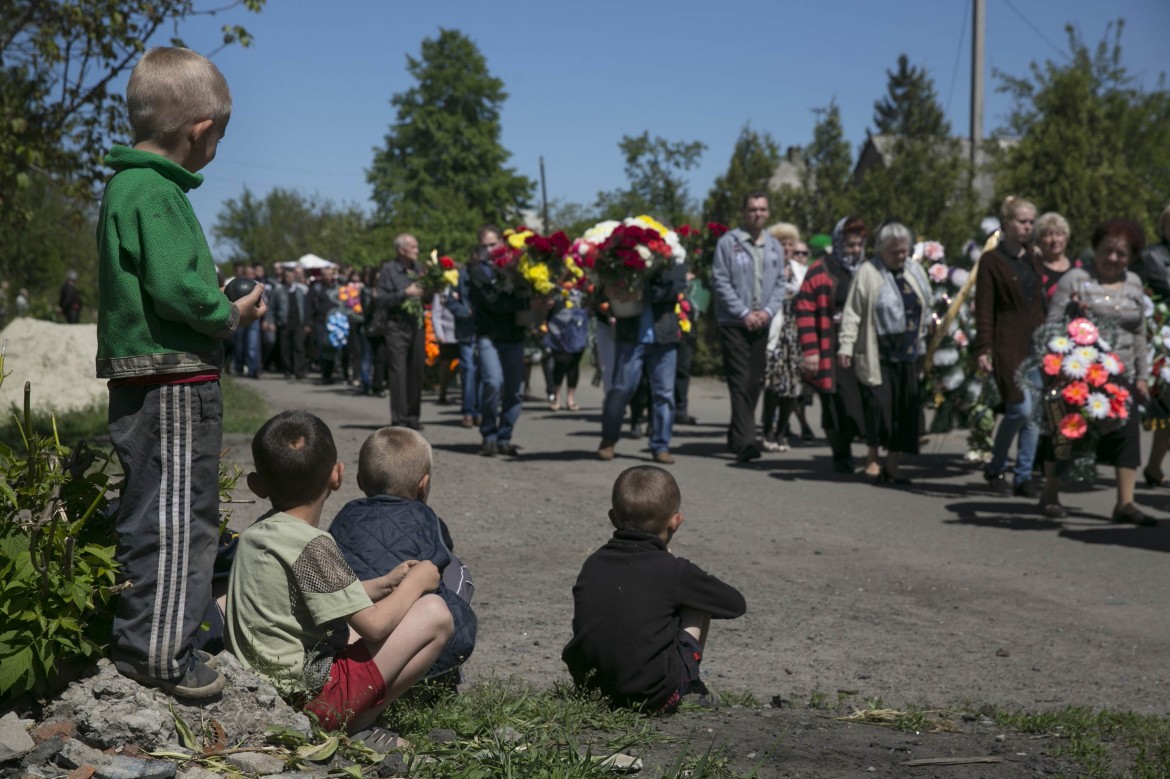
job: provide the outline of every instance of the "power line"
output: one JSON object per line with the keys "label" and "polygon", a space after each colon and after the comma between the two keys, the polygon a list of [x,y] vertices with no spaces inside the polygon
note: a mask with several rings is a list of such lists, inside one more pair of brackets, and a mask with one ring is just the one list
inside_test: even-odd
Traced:
{"label": "power line", "polygon": [[966,33],[967,21],[970,15],[970,4],[971,0],[966,0],[963,13],[958,43],[955,52],[955,57],[950,85],[948,92],[946,107],[946,113],[949,115],[954,90],[957,78],[957,74]]}
{"label": "power line", "polygon": [[1042,30],[1018,9],[1015,6],[1010,0],[1003,0],[1006,6],[1029,26],[1036,35],[1066,61],[1070,59],[1069,54],[1051,41]]}

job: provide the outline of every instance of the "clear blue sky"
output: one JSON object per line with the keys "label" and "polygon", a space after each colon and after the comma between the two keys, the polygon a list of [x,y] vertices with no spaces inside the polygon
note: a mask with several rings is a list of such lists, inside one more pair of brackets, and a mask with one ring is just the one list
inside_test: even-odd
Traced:
{"label": "clear blue sky", "polygon": [[[701,199],[726,165],[742,125],[770,132],[782,147],[809,143],[817,109],[836,97],[855,154],[872,122],[872,110],[900,53],[928,69],[957,136],[969,132],[971,0],[694,1],[432,0],[410,4],[385,0],[270,0],[259,16],[242,12],[187,24],[180,32],[189,46],[205,52],[215,47],[218,26],[226,21],[243,23],[256,38],[251,48],[228,48],[214,57],[232,87],[235,107],[229,131],[192,202],[208,232],[224,200],[239,195],[245,184],[261,195],[278,185],[370,207],[365,171],[394,116],[388,98],[410,86],[404,60],[441,27],[459,29],[474,40],[509,94],[502,113],[502,141],[518,171],[537,180],[539,156],[545,157],[549,197],[589,204],[599,191],[624,184],[623,165],[616,145],[622,135],[648,132],[673,140],[702,140],[709,147],[690,179],[691,196]],[[1091,45],[1102,39],[1108,21],[1124,16],[1123,56],[1127,68],[1150,90],[1170,63],[1170,2],[1158,0],[987,0],[987,72],[985,134],[1002,125],[1011,106],[997,90],[993,70],[1025,76],[1030,62],[1065,58],[1065,24],[1073,24]]]}

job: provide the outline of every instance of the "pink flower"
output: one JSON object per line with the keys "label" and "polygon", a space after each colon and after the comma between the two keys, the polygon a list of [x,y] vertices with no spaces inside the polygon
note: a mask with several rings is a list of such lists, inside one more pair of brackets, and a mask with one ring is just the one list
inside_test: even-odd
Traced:
{"label": "pink flower", "polygon": [[1081,414],[1077,413],[1071,413],[1064,416],[1059,423],[1059,431],[1062,436],[1070,440],[1075,440],[1084,436],[1088,428],[1087,422]]}
{"label": "pink flower", "polygon": [[1088,319],[1081,317],[1073,320],[1068,326],[1068,332],[1070,336],[1077,345],[1083,346],[1092,345],[1097,341],[1099,334],[1097,327]]}
{"label": "pink flower", "polygon": [[942,284],[947,280],[949,273],[947,266],[937,261],[928,268],[928,275],[931,281],[936,284]]}

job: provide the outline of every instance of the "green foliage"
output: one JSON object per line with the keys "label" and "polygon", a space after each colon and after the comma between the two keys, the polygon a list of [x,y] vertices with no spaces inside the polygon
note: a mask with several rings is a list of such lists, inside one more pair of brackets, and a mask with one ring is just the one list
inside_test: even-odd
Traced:
{"label": "green foliage", "polygon": [[769,182],[780,161],[780,153],[776,142],[767,132],[757,133],[746,125],[740,132],[727,171],[716,179],[703,205],[703,221],[733,226],[738,223],[742,209],[743,196],[754,190],[767,190]]}
{"label": "green foliage", "polygon": [[998,724],[1026,734],[1060,739],[1064,742],[1052,752],[1057,755],[1067,755],[1076,760],[1082,772],[1077,775],[1102,778],[1122,775],[1136,779],[1152,779],[1170,776],[1170,718],[1107,710],[1095,711],[1084,707],[1068,707],[1036,714],[1014,711],[997,711],[994,718]]}
{"label": "green foliage", "polygon": [[674,228],[690,221],[692,204],[683,173],[697,166],[706,145],[700,141],[684,142],[671,142],[657,135],[651,139],[647,131],[638,136],[624,136],[618,144],[625,158],[626,188],[599,193],[596,205],[600,219],[621,219],[642,214],[649,214]]}
{"label": "green foliage", "polygon": [[361,208],[354,204],[340,206],[314,196],[306,196],[293,189],[275,188],[262,198],[257,198],[246,185],[239,198],[231,198],[224,203],[211,232],[218,239],[232,245],[231,261],[266,264],[295,260],[310,252],[331,260],[365,267],[378,264],[391,252],[389,240],[379,247],[368,239],[369,227],[367,216]]}
{"label": "green foliage", "polygon": [[407,56],[407,70],[417,83],[406,91],[393,96],[391,102],[397,115],[367,174],[379,222],[416,234],[423,248],[436,247],[443,253],[458,254],[474,245],[477,229],[485,223],[505,224],[515,220],[532,196],[535,183],[505,165],[511,155],[500,143],[500,110],[507,95],[502,81],[489,74],[485,59],[471,39],[457,30],[440,29],[439,36],[422,41],[420,57]]}
{"label": "green foliage", "polygon": [[886,95],[874,104],[874,124],[878,133],[919,138],[945,138],[949,136],[950,126],[936,95],[933,82],[925,69],[911,66],[907,54],[901,54],[898,59],[898,71],[887,71],[888,82]]}
{"label": "green foliage", "polygon": [[23,441],[19,448],[0,444],[0,596],[0,699],[30,693],[42,697],[68,669],[96,659],[108,634],[114,597],[117,592],[112,520],[107,516],[108,456],[91,451],[82,443],[71,449],[61,444],[54,428],[52,436],[41,435],[32,428],[30,393],[26,388],[23,416],[18,423]]}
{"label": "green foliage", "polygon": [[773,216],[795,223],[805,235],[830,232],[834,224],[851,211],[852,155],[849,143],[845,139],[839,108],[833,99],[827,108],[819,110],[811,144],[807,147],[801,187],[783,186],[771,202]]}
{"label": "green foliage", "polygon": [[1170,97],[1163,75],[1155,91],[1142,91],[1121,64],[1121,39],[1124,23],[1119,19],[1092,50],[1069,25],[1067,29],[1071,58],[1067,63],[1032,63],[1030,77],[1015,77],[997,71],[1001,91],[1011,95],[1015,103],[1004,134],[1018,137],[1018,143],[994,150],[997,196],[1017,194],[1031,198],[1042,211],[1057,210],[1070,222],[1072,246],[1086,245],[1093,227],[1103,219],[1120,216],[1138,219],[1153,233],[1155,219],[1170,197]]}

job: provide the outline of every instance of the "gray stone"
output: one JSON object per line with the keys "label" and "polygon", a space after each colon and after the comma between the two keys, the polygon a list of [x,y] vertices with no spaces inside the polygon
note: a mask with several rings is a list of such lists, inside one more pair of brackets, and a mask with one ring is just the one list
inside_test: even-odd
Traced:
{"label": "gray stone", "polygon": [[76,739],[68,739],[57,754],[55,762],[60,766],[71,769],[86,765],[100,766],[110,761],[111,757],[87,745]]}
{"label": "gray stone", "polygon": [[175,775],[177,769],[175,764],[167,761],[117,755],[104,765],[98,767],[94,775],[98,779],[169,779]]}
{"label": "gray stone", "polygon": [[174,698],[157,689],[145,687],[120,675],[109,661],[99,661],[95,675],[71,684],[45,711],[48,719],[70,719],[76,724],[78,737],[103,749],[133,743],[147,751],[155,751],[164,744],[178,742],[172,710],[200,736],[201,723],[218,722],[232,744],[256,745],[265,744],[265,731],[271,726],[286,728],[310,735],[311,729],[307,716],[284,702],[270,683],[243,667],[229,652],[218,655],[218,668],[229,682],[219,697],[194,705]]}
{"label": "gray stone", "polygon": [[50,779],[59,775],[60,772],[50,770],[42,766],[34,765],[25,768],[23,772],[20,776],[20,779]]}
{"label": "gray stone", "polygon": [[0,719],[0,763],[16,760],[34,749],[35,745],[26,728],[16,713],[11,712]]}
{"label": "gray stone", "polygon": [[175,779],[223,779],[222,774],[207,769],[200,766],[192,766],[179,771]]}
{"label": "gray stone", "polygon": [[25,768],[32,766],[44,765],[52,762],[63,747],[66,742],[65,738],[54,737],[47,740],[38,745],[30,752],[25,755],[21,762],[21,766]]}
{"label": "gray stone", "polygon": [[284,766],[284,761],[272,755],[258,752],[242,752],[226,756],[227,762],[247,774],[258,775],[262,776],[282,773]]}

